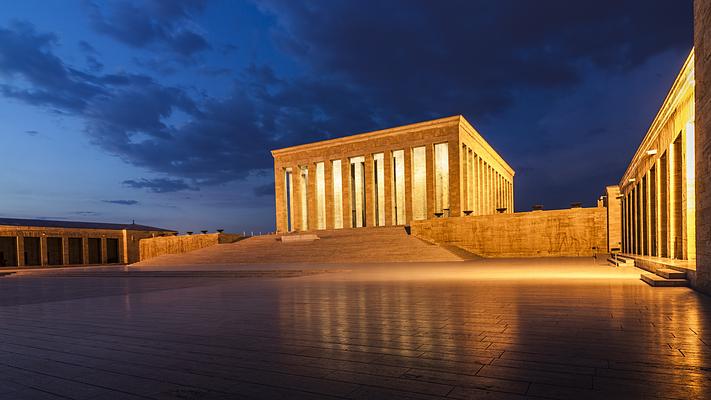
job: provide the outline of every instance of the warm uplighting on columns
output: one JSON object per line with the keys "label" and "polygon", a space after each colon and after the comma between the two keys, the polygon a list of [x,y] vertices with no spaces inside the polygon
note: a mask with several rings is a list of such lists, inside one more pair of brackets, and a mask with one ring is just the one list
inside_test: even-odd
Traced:
{"label": "warm uplighting on columns", "polygon": [[435,155],[435,213],[443,213],[447,210],[449,210],[449,170],[448,147],[448,143],[442,143],[434,145]]}
{"label": "warm uplighting on columns", "polygon": [[426,164],[426,149],[423,145],[422,147],[416,147],[412,149],[412,196],[413,218],[415,220],[423,220],[427,218],[426,193],[426,181],[427,177]]}
{"label": "warm uplighting on columns", "polygon": [[334,228],[339,229],[343,228],[343,197],[342,167],[341,160],[333,160],[332,165],[333,198],[333,208]]}
{"label": "warm uplighting on columns", "polygon": [[317,229],[325,229],[326,225],[326,199],[324,162],[320,162],[316,164],[316,201],[317,205],[316,209],[317,213]]}
{"label": "warm uplighting on columns", "polygon": [[405,163],[404,150],[397,150],[392,152],[393,162],[393,182],[392,186],[393,222],[394,225],[401,225],[405,224],[406,217],[405,200],[406,202],[405,189]]}

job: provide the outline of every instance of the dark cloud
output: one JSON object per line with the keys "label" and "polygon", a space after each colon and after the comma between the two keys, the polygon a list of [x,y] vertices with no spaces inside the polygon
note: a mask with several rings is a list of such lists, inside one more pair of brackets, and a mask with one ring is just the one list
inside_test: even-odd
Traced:
{"label": "dark cloud", "polygon": [[100,213],[92,211],[77,211],[69,213],[73,215],[88,216],[95,216],[100,214]]}
{"label": "dark cloud", "polygon": [[147,189],[156,193],[166,193],[187,190],[199,190],[196,188],[192,187],[182,180],[180,179],[170,179],[166,178],[148,179],[143,178],[138,180],[127,180],[123,181],[123,184],[128,187],[139,189]]}
{"label": "dark cloud", "polygon": [[191,16],[201,13],[205,5],[205,1],[185,0],[178,0],[164,1],[155,0],[144,2],[126,1],[111,3],[105,9],[94,3],[89,3],[87,7],[91,25],[97,32],[104,34],[133,47],[140,48],[155,46],[166,48],[184,57],[189,57],[201,51],[209,49],[210,45],[205,38],[191,27]]}
{"label": "dark cloud", "polygon": [[102,202],[107,203],[119,205],[135,205],[139,204],[139,202],[135,200],[102,200]]}
{"label": "dark cloud", "polygon": [[[630,71],[664,50],[691,47],[691,1],[614,1],[582,2],[554,1],[454,1],[322,2],[318,4],[275,0],[258,4],[275,24],[270,38],[297,68],[291,71],[255,62],[240,72],[192,61],[195,72],[220,78],[230,93],[219,98],[172,86],[146,75],[129,73],[103,74],[98,64],[81,71],[55,56],[56,35],[36,32],[28,23],[0,29],[0,78],[0,94],[82,119],[92,143],[131,164],[169,178],[129,180],[123,184],[160,193],[194,189],[244,178],[253,172],[272,168],[269,149],[461,113],[474,122],[505,118],[526,92],[543,95],[526,97],[535,108],[577,89],[589,70]],[[185,68],[185,60],[210,47],[191,19],[205,8],[202,1],[145,2],[122,2],[103,7],[88,5],[90,20],[96,30],[130,46],[152,50],[150,55],[140,54],[135,62],[163,76]],[[559,145],[546,139],[546,128],[532,127],[493,134],[547,150]],[[603,122],[578,133],[609,142],[616,140]],[[532,181],[543,169],[556,167],[526,160]],[[556,127],[569,136],[571,125]],[[255,195],[267,195],[265,187],[257,187]],[[27,84],[16,84],[14,78],[19,76]]]}
{"label": "dark cloud", "polygon": [[275,15],[280,27],[276,35],[281,47],[312,67],[315,75],[337,76],[363,90],[390,120],[419,120],[425,115],[446,115],[466,113],[476,118],[499,113],[511,105],[516,91],[541,88],[548,90],[569,87],[581,80],[581,65],[592,64],[602,68],[629,68],[640,64],[653,55],[674,47],[691,47],[691,1],[603,1],[571,2],[567,0],[524,2],[514,0],[492,1],[398,1],[376,2],[323,2],[318,5],[284,0],[261,2],[264,9]]}
{"label": "dark cloud", "polygon": [[35,130],[28,130],[24,131],[24,133],[30,136],[35,136],[39,134],[39,132]]}

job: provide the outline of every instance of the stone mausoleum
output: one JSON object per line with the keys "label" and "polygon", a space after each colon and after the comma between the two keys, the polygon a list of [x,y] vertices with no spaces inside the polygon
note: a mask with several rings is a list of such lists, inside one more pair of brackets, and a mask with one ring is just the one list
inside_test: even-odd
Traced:
{"label": "stone mausoleum", "polygon": [[485,215],[497,213],[512,213],[514,208],[513,183],[514,171],[465,118],[460,115],[451,117],[280,149],[272,151],[274,161],[277,231],[282,232],[398,225],[406,225],[413,221],[468,215]]}
{"label": "stone mausoleum", "polygon": [[25,266],[91,265],[100,264],[129,264],[139,261],[139,240],[146,238],[173,234],[177,232],[159,228],[134,224],[122,224],[44,220],[0,218],[0,267]]}

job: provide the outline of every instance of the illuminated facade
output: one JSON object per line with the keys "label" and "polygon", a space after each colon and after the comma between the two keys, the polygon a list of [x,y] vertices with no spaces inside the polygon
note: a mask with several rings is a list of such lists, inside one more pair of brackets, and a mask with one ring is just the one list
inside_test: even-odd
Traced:
{"label": "illuminated facade", "polygon": [[[619,246],[622,252],[626,254],[694,261],[696,257],[695,147],[694,66],[694,54],[692,50],[663,104],[619,183],[619,194],[616,198],[619,209],[617,220],[621,223]],[[616,188],[608,188],[608,198],[611,203],[615,201]]]}
{"label": "illuminated facade", "polygon": [[271,151],[274,161],[277,231],[281,232],[397,225],[405,225],[414,220],[465,215],[484,215],[498,212],[513,212],[513,170],[461,115]]}
{"label": "illuminated facade", "polygon": [[0,218],[0,267],[29,266],[89,265],[102,264],[129,264],[139,261],[139,243],[141,239],[174,234],[174,231],[143,225],[41,220]]}

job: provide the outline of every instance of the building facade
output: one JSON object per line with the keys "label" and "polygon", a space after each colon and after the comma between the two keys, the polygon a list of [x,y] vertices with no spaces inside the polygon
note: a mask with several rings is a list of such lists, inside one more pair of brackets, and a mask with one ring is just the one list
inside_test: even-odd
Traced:
{"label": "building facade", "polygon": [[132,224],[118,224],[60,221],[0,218],[0,267],[79,265],[112,264],[128,264],[140,261],[139,241],[144,238],[174,234],[174,231],[147,226]]}
{"label": "building facade", "polygon": [[[621,212],[621,251],[628,254],[692,261],[696,259],[695,143],[694,54],[693,49],[683,67],[620,181],[617,199]],[[616,191],[608,189],[608,196]]]}
{"label": "building facade", "polygon": [[406,225],[415,220],[462,215],[484,215],[499,212],[514,212],[513,185],[514,171],[503,159],[461,115],[398,127],[280,149],[272,151],[274,161],[277,232],[281,232],[397,225]]}
{"label": "building facade", "polygon": [[711,0],[695,0],[694,5],[695,79],[696,133],[695,143],[696,159],[696,174],[699,178],[696,182],[696,234],[697,239],[696,282],[697,288],[711,295],[711,183],[709,179],[711,175],[711,34]]}

